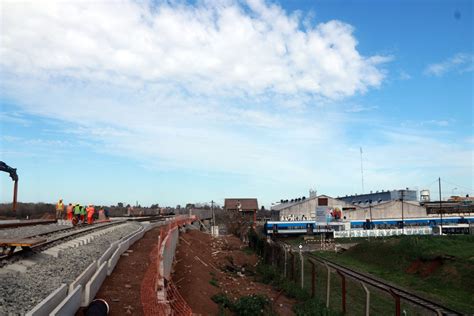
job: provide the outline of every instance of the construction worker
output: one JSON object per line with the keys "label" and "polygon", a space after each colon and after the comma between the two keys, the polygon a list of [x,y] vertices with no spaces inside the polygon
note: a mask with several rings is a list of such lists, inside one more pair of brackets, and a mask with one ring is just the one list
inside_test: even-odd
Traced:
{"label": "construction worker", "polygon": [[80,217],[81,223],[84,223],[85,219],[86,211],[84,206],[80,206]]}
{"label": "construction worker", "polygon": [[72,203],[69,203],[69,204],[66,209],[67,216],[67,220],[70,221],[72,221],[73,217],[74,205],[73,207]]}
{"label": "construction worker", "polygon": [[56,219],[62,219],[62,217],[64,209],[64,205],[62,199],[59,199],[58,203],[56,205]]}
{"label": "construction worker", "polygon": [[93,222],[93,217],[95,210],[93,205],[91,203],[87,208],[87,220],[88,224],[92,224]]}
{"label": "construction worker", "polygon": [[76,219],[76,223],[79,223],[80,222],[81,208],[81,207],[77,202],[74,207],[74,215]]}

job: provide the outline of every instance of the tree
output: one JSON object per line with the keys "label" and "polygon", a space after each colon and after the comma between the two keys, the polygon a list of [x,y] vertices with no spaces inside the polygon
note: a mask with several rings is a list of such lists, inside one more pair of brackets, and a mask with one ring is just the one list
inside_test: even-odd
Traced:
{"label": "tree", "polygon": [[124,207],[124,204],[121,202],[120,201],[117,205],[117,207],[122,208]]}

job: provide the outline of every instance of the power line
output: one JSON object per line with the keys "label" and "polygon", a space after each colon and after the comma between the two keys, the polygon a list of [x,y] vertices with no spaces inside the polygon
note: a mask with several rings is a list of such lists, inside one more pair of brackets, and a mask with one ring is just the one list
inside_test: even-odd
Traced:
{"label": "power line", "polygon": [[463,185],[457,184],[444,180],[441,180],[444,182],[448,184],[454,185],[455,186],[460,187],[469,191],[470,192],[474,192],[474,190],[473,189]]}
{"label": "power line", "polygon": [[435,179],[434,181],[429,184],[422,187],[422,189],[423,189],[427,188],[425,189],[430,188],[434,185],[432,184],[434,184],[438,182],[438,179]]}

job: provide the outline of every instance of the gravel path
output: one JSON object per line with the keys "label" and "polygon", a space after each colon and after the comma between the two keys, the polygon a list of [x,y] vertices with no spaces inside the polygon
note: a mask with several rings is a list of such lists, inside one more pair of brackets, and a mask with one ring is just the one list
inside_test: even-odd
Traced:
{"label": "gravel path", "polygon": [[38,262],[29,268],[26,272],[15,275],[9,274],[0,274],[0,315],[19,315],[24,314],[31,309],[53,291],[59,287],[61,283],[70,283],[94,260],[98,259],[107,249],[111,243],[139,229],[140,223],[122,223],[117,230],[108,233],[91,243],[77,248],[67,248],[58,259],[44,254],[38,254],[29,259]]}
{"label": "gravel path", "polygon": [[38,235],[38,234],[49,233],[71,227],[67,225],[59,225],[55,223],[53,224],[29,226],[13,228],[1,229],[0,232],[0,238],[23,238]]}

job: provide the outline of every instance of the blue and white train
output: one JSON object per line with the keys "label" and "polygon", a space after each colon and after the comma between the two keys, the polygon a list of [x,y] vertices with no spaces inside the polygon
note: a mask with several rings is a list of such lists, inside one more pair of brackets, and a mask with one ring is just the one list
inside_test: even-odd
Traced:
{"label": "blue and white train", "polygon": [[[267,221],[264,226],[265,233],[269,235],[292,235],[315,234],[352,229],[383,229],[398,228],[402,227],[402,218],[393,218],[391,219],[378,219],[368,222],[365,220],[339,221],[326,222],[317,222],[313,220],[297,221]],[[441,217],[420,217],[418,218],[407,218],[403,220],[403,227],[435,227],[441,224]],[[444,216],[442,220],[442,225],[470,224],[474,222],[474,216]]]}
{"label": "blue and white train", "polygon": [[[474,216],[443,216],[442,221],[440,217],[430,217],[408,218],[403,219],[403,226],[426,226],[433,227],[439,225],[465,224],[474,223]],[[372,224],[370,228],[386,229],[387,228],[402,227],[402,218],[390,219],[380,219],[372,220]],[[367,228],[363,226],[368,222],[364,220],[350,220],[351,225],[351,229]]]}

